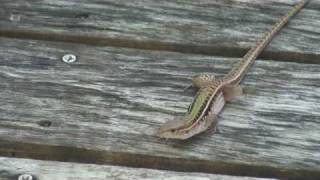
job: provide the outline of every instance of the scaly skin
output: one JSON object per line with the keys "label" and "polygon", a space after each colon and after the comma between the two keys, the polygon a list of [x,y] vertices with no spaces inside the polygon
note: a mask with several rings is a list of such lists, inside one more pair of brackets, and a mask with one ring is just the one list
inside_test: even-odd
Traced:
{"label": "scaly skin", "polygon": [[184,117],[167,123],[160,128],[158,136],[163,138],[180,139],[186,139],[191,137],[208,129],[211,124],[216,128],[218,115],[222,110],[227,100],[231,98],[226,96],[231,88],[237,87],[257,57],[270,42],[273,38],[289,20],[292,17],[302,9],[308,1],[304,0],[301,0],[298,4],[294,6],[288,14],[284,16],[273,26],[271,30],[265,33],[261,40],[260,39],[231,70],[231,71],[222,78],[217,78],[213,75],[208,74],[204,74],[194,77],[192,81],[192,85],[199,90]]}

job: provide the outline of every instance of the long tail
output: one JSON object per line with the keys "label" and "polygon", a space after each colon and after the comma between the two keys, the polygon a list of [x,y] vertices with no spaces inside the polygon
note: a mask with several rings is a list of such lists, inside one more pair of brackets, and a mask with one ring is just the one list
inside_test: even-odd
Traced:
{"label": "long tail", "polygon": [[257,57],[271,41],[274,36],[288,23],[289,19],[295,15],[305,6],[307,2],[310,2],[307,0],[302,0],[297,4],[271,28],[271,30],[266,32],[261,39],[257,42],[255,46],[250,49],[245,55],[232,69],[224,78],[227,84],[235,84],[240,83],[240,82],[248,70],[254,62]]}

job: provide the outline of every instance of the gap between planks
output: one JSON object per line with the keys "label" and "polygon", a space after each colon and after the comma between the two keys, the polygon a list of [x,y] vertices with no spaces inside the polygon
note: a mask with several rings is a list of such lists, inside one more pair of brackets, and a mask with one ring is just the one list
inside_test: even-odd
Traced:
{"label": "gap between planks", "polygon": [[[250,49],[244,48],[225,46],[214,45],[206,46],[180,44],[176,43],[172,43],[157,41],[141,41],[129,39],[124,39],[107,37],[103,36],[85,35],[77,34],[77,35],[65,32],[61,33],[41,31],[26,29],[12,29],[0,28],[0,37],[15,38],[35,40],[40,40],[61,42],[83,44],[99,46],[105,46],[118,47],[138,49],[148,50],[167,51],[184,53],[193,54],[198,54],[219,56],[226,57],[241,57]],[[287,51],[280,51],[264,50],[259,57],[260,60],[272,60],[293,62],[302,63],[313,64],[319,63],[320,54],[306,53]]]}
{"label": "gap between planks", "polygon": [[143,168],[165,170],[181,172],[189,172],[206,173],[227,175],[234,176],[259,177],[260,178],[275,178],[295,180],[296,179],[305,179],[303,180],[313,179],[316,177],[320,177],[320,172],[311,170],[301,169],[294,170],[294,171],[267,166],[247,165],[242,164],[219,162],[214,162],[205,160],[161,157],[146,155],[134,154],[123,152],[115,152],[84,149],[80,148],[63,146],[53,146],[42,144],[38,144],[7,141],[0,140],[1,147],[0,148],[0,156],[6,157],[23,158],[29,158],[39,160],[44,160],[66,162],[107,165],[126,166],[136,168]]}
{"label": "gap between planks", "polygon": [[69,180],[73,179],[80,180],[121,180],[162,180],[166,179],[177,180],[276,180],[274,179],[256,178],[211,174],[182,172],[166,171],[142,168],[130,168],[121,166],[99,165],[93,164],[71,163],[51,161],[43,161],[27,159],[13,158],[4,158],[0,157],[0,180],[9,180],[18,179],[19,176],[23,174],[32,175],[35,179],[42,180]]}

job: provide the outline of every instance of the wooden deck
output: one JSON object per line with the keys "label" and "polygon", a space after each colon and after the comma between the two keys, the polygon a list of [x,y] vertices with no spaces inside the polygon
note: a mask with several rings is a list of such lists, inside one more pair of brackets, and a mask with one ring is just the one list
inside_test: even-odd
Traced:
{"label": "wooden deck", "polygon": [[[208,131],[187,141],[175,141],[159,139],[154,135],[160,125],[176,116],[184,113],[194,94],[183,92],[183,88],[190,84],[192,76],[200,73],[213,72],[219,75],[226,73],[268,28],[282,15],[290,9],[297,0],[267,1],[221,0],[177,1],[137,0],[133,1],[121,0],[3,0],[0,10],[0,179],[12,180],[25,173],[32,174],[40,180],[64,179],[212,179],[257,180],[263,178],[290,179],[320,179],[320,1],[312,0],[274,40],[260,57],[243,82],[246,94],[228,103],[220,118],[218,135]],[[68,64],[60,59],[70,53],[77,56],[77,62]]]}

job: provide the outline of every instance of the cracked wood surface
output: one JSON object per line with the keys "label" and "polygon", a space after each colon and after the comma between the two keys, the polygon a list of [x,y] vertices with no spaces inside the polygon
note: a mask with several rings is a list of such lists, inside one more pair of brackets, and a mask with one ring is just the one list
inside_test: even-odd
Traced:
{"label": "cracked wood surface", "polygon": [[[183,93],[183,88],[189,85],[192,76],[199,73],[212,72],[222,75],[228,71],[239,58],[230,58],[169,52],[93,46],[66,43],[0,38],[0,143],[0,155],[41,159],[109,164],[183,171],[204,172],[264,177],[307,178],[320,177],[320,155],[319,151],[320,127],[320,77],[319,73],[320,65],[272,61],[258,61],[245,79],[243,85],[247,90],[247,94],[228,103],[220,118],[220,134],[213,134],[210,130],[187,141],[167,141],[153,136],[160,125],[178,115],[182,115],[191,101],[193,94]],[[72,53],[78,56],[78,61],[73,64],[62,63],[61,58],[65,53]]]}
{"label": "cracked wood surface", "polygon": [[115,166],[89,164],[71,163],[48,161],[43,161],[26,159],[8,158],[0,157],[0,180],[14,180],[22,174],[29,174],[40,180],[68,180],[72,179],[81,180],[128,180],[126,179],[135,180],[198,180],[276,180],[274,179],[243,177],[239,177],[222,175],[198,173],[192,173],[178,172],[154,170],[142,168],[131,168]]}
{"label": "cracked wood surface", "polygon": [[[271,0],[267,1],[261,0],[252,1],[244,0],[217,1],[205,0],[196,1],[184,0],[177,1],[137,0],[132,1],[122,0],[80,0],[3,0],[0,9],[0,35],[11,37],[30,38],[102,45],[107,45],[157,50],[168,50],[189,53],[200,53],[226,56],[231,57],[239,57],[256,42],[258,38],[295,4],[298,0]],[[308,6],[299,13],[272,43],[262,55],[262,59],[283,60],[309,62],[319,62],[320,51],[319,47],[320,35],[320,0],[311,0]]]}

